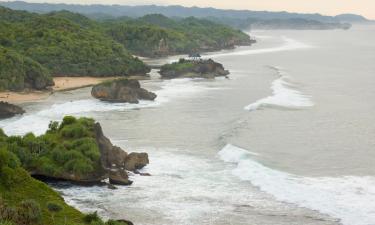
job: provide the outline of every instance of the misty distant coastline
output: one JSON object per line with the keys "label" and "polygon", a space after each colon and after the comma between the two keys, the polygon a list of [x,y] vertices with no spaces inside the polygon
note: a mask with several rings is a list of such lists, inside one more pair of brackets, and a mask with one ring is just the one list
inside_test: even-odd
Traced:
{"label": "misty distant coastline", "polygon": [[168,6],[146,5],[138,6],[116,5],[97,5],[60,4],[40,3],[29,3],[21,1],[15,1],[13,2],[0,2],[0,5],[13,9],[20,10],[25,10],[40,13],[48,13],[54,11],[66,10],[83,14],[91,18],[100,20],[126,16],[133,18],[145,16],[145,15],[158,13],[168,17],[191,17],[204,18],[240,29],[285,29],[308,30],[350,29],[352,23],[370,23],[371,21],[360,15],[350,14],[343,14],[335,16],[327,16],[319,14],[309,14],[282,12],[259,11],[241,10],[227,10],[211,8],[188,7],[178,6]]}

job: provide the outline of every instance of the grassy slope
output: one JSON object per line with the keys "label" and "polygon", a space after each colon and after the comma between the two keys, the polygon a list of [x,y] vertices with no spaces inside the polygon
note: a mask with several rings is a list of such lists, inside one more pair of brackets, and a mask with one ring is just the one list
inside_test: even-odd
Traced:
{"label": "grassy slope", "polygon": [[[66,217],[67,223],[65,224],[73,225],[84,224],[83,221],[84,215],[80,212],[72,207],[66,204],[60,195],[45,184],[30,177],[26,171],[21,168],[14,169],[14,174],[16,178],[14,182],[10,187],[0,184],[0,195],[6,203],[12,206],[18,205],[21,201],[30,199],[34,200],[40,204],[42,212],[42,224],[49,225],[55,224],[56,225],[64,224]],[[62,206],[62,210],[55,215],[53,222],[52,215],[47,208],[47,202],[52,202],[57,203]]]}

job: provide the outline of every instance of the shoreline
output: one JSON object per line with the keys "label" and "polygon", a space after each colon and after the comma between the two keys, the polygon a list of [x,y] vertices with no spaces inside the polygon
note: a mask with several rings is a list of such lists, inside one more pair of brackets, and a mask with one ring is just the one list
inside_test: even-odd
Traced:
{"label": "shoreline", "polygon": [[[123,77],[122,76],[110,77],[91,77],[85,76],[83,77],[53,77],[55,84],[50,90],[46,90],[40,91],[36,90],[24,91],[20,92],[8,91],[0,92],[0,101],[4,101],[13,104],[19,104],[44,100],[51,96],[55,92],[69,91],[87,87],[90,87],[105,81],[118,79]],[[147,79],[147,77],[141,76],[131,76],[127,79],[133,79],[142,80]]]}

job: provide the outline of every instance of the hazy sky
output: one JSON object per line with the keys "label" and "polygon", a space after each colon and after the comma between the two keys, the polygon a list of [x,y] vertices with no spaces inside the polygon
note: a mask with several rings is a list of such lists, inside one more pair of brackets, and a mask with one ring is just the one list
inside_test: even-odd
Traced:
{"label": "hazy sky", "polygon": [[132,5],[147,4],[170,5],[180,5],[191,6],[210,7],[232,9],[267,10],[272,11],[307,12],[312,13],[319,13],[327,15],[335,15],[343,13],[354,13],[363,15],[371,19],[375,19],[375,0],[25,0],[29,2],[46,2],[57,3],[55,2],[89,4],[93,3],[102,4],[119,4]]}

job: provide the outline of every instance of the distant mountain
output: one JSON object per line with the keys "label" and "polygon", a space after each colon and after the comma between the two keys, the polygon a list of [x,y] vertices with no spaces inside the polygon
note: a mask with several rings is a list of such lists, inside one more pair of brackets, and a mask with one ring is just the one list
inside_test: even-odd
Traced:
{"label": "distant mountain", "polygon": [[240,29],[250,30],[251,29],[274,30],[282,29],[303,30],[323,30],[342,29],[346,30],[351,28],[351,23],[331,22],[323,22],[315,20],[311,20],[299,18],[281,19],[274,19],[264,20],[255,18],[241,19],[237,19],[221,17],[222,18],[214,17],[208,17],[207,19]]}
{"label": "distant mountain", "polygon": [[62,4],[34,3],[30,3],[19,1],[15,1],[13,2],[0,2],[1,5],[14,9],[43,13],[44,12],[67,10],[80,13],[87,15],[98,14],[102,16],[105,15],[110,15],[116,17],[122,16],[139,17],[149,14],[162,14],[168,17],[216,17],[220,18],[223,17],[235,19],[242,19],[255,18],[259,20],[285,20],[299,18],[299,19],[312,20],[321,22],[338,23],[343,19],[346,23],[348,19],[361,16],[347,14],[338,16],[339,17],[326,16],[319,14],[307,14],[283,12],[256,11],[244,10],[227,10],[211,8],[186,7],[180,6],[159,6],[153,5],[137,6],[115,5],[84,5]]}
{"label": "distant mountain", "polygon": [[352,14],[341,14],[334,17],[336,18],[336,19],[342,22],[356,23],[369,22],[371,21],[366,18],[360,15]]}

